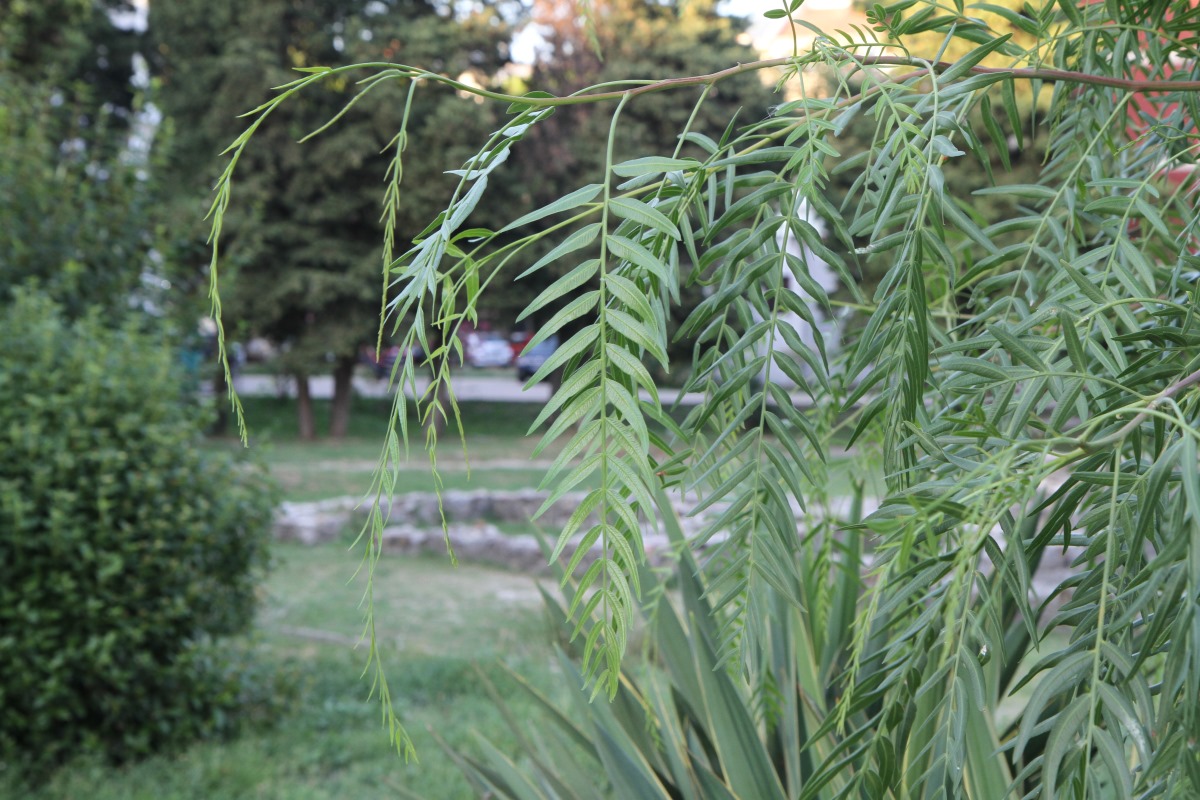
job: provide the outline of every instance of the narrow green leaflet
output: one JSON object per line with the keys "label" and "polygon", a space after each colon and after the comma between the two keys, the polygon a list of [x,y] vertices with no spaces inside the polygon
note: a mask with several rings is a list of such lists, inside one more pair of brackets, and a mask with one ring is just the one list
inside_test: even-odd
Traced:
{"label": "narrow green leaflet", "polygon": [[563,241],[521,274],[517,276],[517,280],[523,278],[562,258],[566,254],[582,249],[596,241],[601,227],[599,223],[592,223],[581,228],[568,235]]}
{"label": "narrow green leaflet", "polygon": [[[782,27],[783,56],[708,63],[694,74],[604,82],[563,97],[478,86],[415,66],[369,65],[365,87],[404,85],[410,101],[387,150],[383,309],[397,346],[427,357],[402,362],[370,520],[360,544],[370,579],[412,418],[421,421],[431,465],[438,465],[439,422],[455,422],[470,446],[478,413],[454,394],[468,329],[485,321],[531,329],[530,348],[564,339],[531,378],[558,387],[531,417],[532,451],[546,471],[536,506],[561,526],[545,548],[562,580],[563,674],[575,682],[536,701],[558,734],[524,734],[460,761],[480,791],[501,797],[640,796],[696,800],[1200,796],[1200,769],[1191,757],[1200,720],[1200,306],[1195,124],[1200,98],[1194,2],[1169,0],[1153,9],[1118,2],[1026,4],[902,1],[862,9],[868,20],[820,33],[799,0],[786,0],[768,15]],[[439,143],[417,141],[434,88],[511,106],[512,115],[460,167],[452,199],[412,222],[399,181],[407,158],[437,159]],[[732,30],[708,9],[595,9],[583,4],[584,28],[638,21],[611,34],[652,67],[665,45],[705,29],[705,54],[733,54]],[[525,139],[552,111],[581,104],[591,122],[608,120],[606,146],[583,159],[597,184],[564,183]],[[351,72],[340,67],[306,74],[257,110],[232,149],[213,206],[213,245],[225,234],[241,247],[249,227],[229,225],[234,168],[264,118],[296,95]],[[409,745],[393,709],[373,611],[367,610],[370,665],[395,742]],[[496,199],[544,194],[558,200],[505,214]],[[774,100],[755,99],[762,75],[780,90]],[[471,220],[518,217],[495,233]],[[679,129],[644,124],[659,111]],[[555,35],[584,47],[567,23]]]}
{"label": "narrow green leaflet", "polygon": [[650,156],[628,160],[613,166],[612,172],[618,176],[627,178],[658,174],[676,171],[693,169],[700,165],[695,160]]}
{"label": "narrow green leaflet", "polygon": [[552,203],[528,213],[509,223],[499,230],[498,233],[505,233],[556,214],[574,210],[593,202],[601,194],[603,187],[599,184],[590,184],[574,191]]}
{"label": "narrow green leaflet", "polygon": [[682,238],[679,229],[664,214],[648,204],[631,197],[617,197],[610,200],[609,207],[617,216],[634,221],[639,224],[665,234],[676,240]]}
{"label": "narrow green leaflet", "polygon": [[651,274],[664,284],[670,283],[669,265],[662,262],[652,253],[640,244],[620,235],[611,235],[605,238],[608,249],[619,258]]}

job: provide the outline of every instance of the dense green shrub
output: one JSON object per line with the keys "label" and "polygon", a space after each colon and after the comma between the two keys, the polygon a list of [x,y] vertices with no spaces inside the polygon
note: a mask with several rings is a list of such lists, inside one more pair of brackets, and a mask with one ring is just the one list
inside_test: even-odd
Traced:
{"label": "dense green shrub", "polygon": [[95,318],[68,324],[53,303],[36,295],[22,294],[0,313],[0,525],[0,762],[48,764],[80,749],[94,749],[120,761],[221,729],[240,701],[237,673],[211,639],[244,630],[252,622],[258,577],[265,565],[273,498],[263,473],[197,447],[200,420],[183,396],[170,350],[132,326],[109,330]]}

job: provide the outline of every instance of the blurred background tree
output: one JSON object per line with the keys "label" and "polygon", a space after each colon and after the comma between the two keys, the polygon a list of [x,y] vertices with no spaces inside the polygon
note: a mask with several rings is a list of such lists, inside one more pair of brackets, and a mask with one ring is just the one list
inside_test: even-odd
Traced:
{"label": "blurred background tree", "polygon": [[[141,34],[133,28],[116,24],[114,15],[131,11],[134,5],[127,0],[10,0],[0,18],[0,59],[5,80],[27,86],[38,85],[52,87],[57,94],[54,114],[62,128],[48,131],[48,135],[81,136],[95,144],[106,141],[119,149],[120,143],[106,136],[114,127],[97,124],[108,114],[126,123],[130,120],[136,91],[132,84],[134,56],[140,46]],[[87,131],[96,131],[100,135],[88,137]]]}
{"label": "blurred background tree", "polygon": [[[1051,96],[1050,85],[1018,81],[1011,88],[1015,113],[1011,115],[1002,103],[985,102],[970,112],[970,123],[983,130],[985,115],[990,118],[990,125],[1006,139],[1007,146],[975,147],[974,160],[948,159],[943,165],[945,196],[971,199],[961,210],[983,227],[1019,215],[1020,196],[1000,193],[973,194],[984,187],[1036,183],[1044,162],[1052,121],[1046,116]],[[895,12],[898,19],[906,20],[904,35],[884,39],[896,43],[893,53],[953,63],[996,32],[1010,36],[1008,43],[981,61],[985,67],[1006,68],[1038,66],[1049,45],[1043,41],[1039,50],[1038,28],[1060,29],[1063,22],[1054,20],[1054,4],[1036,10],[1022,0],[1000,0],[970,7],[970,19],[961,19],[960,36],[947,42],[944,31],[949,19],[945,9],[928,0],[921,0]],[[830,236],[828,244],[850,267],[865,288],[873,289],[891,266],[889,255],[870,250],[868,237],[862,236],[848,243]],[[839,161],[868,152],[878,122],[869,103],[849,120],[836,145],[842,159],[828,158],[827,165],[832,171]],[[833,170],[829,187],[830,199],[835,206],[841,206],[854,185],[856,170]],[[947,236],[969,258],[980,259],[983,251],[961,232],[950,230]],[[998,238],[1005,245],[1015,240],[1015,236]],[[862,78],[858,73],[850,81],[857,86]]]}
{"label": "blurred background tree", "polygon": [[[592,3],[593,28],[574,4],[540,0],[533,4],[531,18],[542,35],[527,85],[561,96],[608,81],[661,79],[668,76],[704,74],[758,58],[756,52],[739,37],[748,25],[744,19],[720,15],[713,0],[654,2],[647,0],[608,0]],[[525,145],[516,149],[505,172],[506,184],[497,188],[513,193],[508,217],[545,205],[579,186],[596,181],[602,175],[611,109],[577,106],[557,110],[553,118],[533,129]],[[651,153],[671,155],[701,93],[673,92],[640,97],[624,108],[614,144],[615,161]],[[718,140],[732,118],[744,109],[743,121],[760,119],[772,102],[772,92],[756,75],[747,75],[714,88],[697,114],[691,129]],[[504,288],[486,300],[497,315],[511,320],[562,273],[550,268]],[[538,314],[542,320],[554,314],[559,306],[551,303]],[[683,154],[697,154],[688,146]]]}
{"label": "blurred background tree", "polygon": [[[271,143],[246,154],[237,200],[248,211],[231,220],[221,281],[226,323],[235,337],[264,336],[286,347],[281,366],[297,380],[299,430],[304,437],[316,436],[307,377],[333,372],[334,394],[329,435],[343,436],[348,426],[352,375],[363,346],[374,347],[379,318],[380,218],[389,146],[401,124],[406,99],[401,90],[385,87],[352,108],[304,150],[296,143],[342,109],[356,87],[350,82],[328,82],[270,117],[257,134]],[[297,68],[365,61],[404,61],[483,86],[520,84],[508,49],[520,8],[486,3],[454,17],[439,5],[421,0],[343,3],[324,0],[246,4],[181,0],[152,7],[150,26],[158,98],[173,132],[163,182],[172,187],[172,260],[190,265],[196,288],[207,287],[207,229],[202,219],[220,163],[214,158],[245,126],[237,117],[267,99],[262,87],[295,80]],[[531,15],[542,40],[526,79],[560,95],[596,82],[709,71],[756,57],[737,37],[745,23],[717,14],[714,2],[671,3],[619,0],[595,6],[602,19],[601,60],[592,49],[584,22],[553,3],[536,4]],[[473,155],[468,145],[502,124],[497,110],[486,104],[464,103],[444,89],[420,87],[413,98],[408,149],[423,156],[407,159],[396,212],[396,250],[401,253],[453,191],[456,180],[440,171]],[[496,188],[472,216],[472,224],[495,227],[588,181],[599,170],[608,127],[591,109],[564,112],[499,170]],[[677,128],[689,118],[696,97],[647,98],[627,109],[618,151],[674,151]],[[771,95],[756,77],[748,77],[711,96],[692,127],[718,137],[733,110],[746,105],[759,117]],[[480,313],[482,319],[506,329],[550,274],[527,282],[504,281]]]}
{"label": "blurred background tree", "polygon": [[266,563],[274,494],[261,470],[199,445],[202,414],[180,367],[181,335],[197,324],[191,307],[169,291],[173,272],[159,249],[161,194],[154,151],[156,114],[141,99],[149,79],[139,53],[144,33],[130,18],[134,4],[115,0],[12,1],[0,13],[0,343],[0,680],[0,771],[47,768],[84,752],[124,761],[212,734],[233,732],[248,701],[242,671],[227,644],[213,646],[213,638],[244,631],[253,619],[259,579]]}
{"label": "blurred background tree", "polygon": [[[229,232],[227,269],[221,277],[228,323],[238,336],[263,336],[286,347],[281,366],[297,379],[300,434],[306,438],[316,436],[307,377],[333,370],[334,396],[329,435],[344,437],[349,420],[351,381],[361,346],[374,345],[379,324],[381,210],[388,149],[404,114],[405,95],[386,88],[355,107],[304,150],[296,143],[343,108],[357,88],[352,82],[330,82],[268,120],[258,134],[271,143],[248,158],[240,199],[250,209]],[[176,133],[165,171],[175,191],[173,251],[200,275],[208,270],[203,217],[220,164],[216,156],[245,126],[237,117],[265,99],[263,86],[285,84],[298,76],[294,69],[364,60],[408,59],[456,76],[467,73],[484,83],[505,63],[509,30],[490,8],[458,20],[425,0],[345,3],[333,0],[245,3],[183,0],[153,7],[151,25],[161,101]],[[403,178],[396,225],[401,242],[414,236],[428,223],[429,210],[449,197],[455,182],[440,170],[472,154],[465,144],[485,134],[495,122],[481,106],[455,103],[452,111],[440,107],[457,98],[445,92],[417,91],[413,104],[414,148],[438,148],[438,158],[413,159]]]}
{"label": "blurred background tree", "polygon": [[44,3],[14,2],[0,18],[0,225],[6,233],[0,240],[0,301],[8,301],[14,287],[35,282],[61,305],[66,313],[76,318],[92,307],[102,308],[107,318],[117,322],[129,308],[160,305],[161,299],[155,291],[160,282],[149,260],[154,238],[154,184],[148,168],[148,141],[137,125],[139,104],[132,76],[139,33],[115,26],[111,14],[130,5],[112,0],[55,0]]}

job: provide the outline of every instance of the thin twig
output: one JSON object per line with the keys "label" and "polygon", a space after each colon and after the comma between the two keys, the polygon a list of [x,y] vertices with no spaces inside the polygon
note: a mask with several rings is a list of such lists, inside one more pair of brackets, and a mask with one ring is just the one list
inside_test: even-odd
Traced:
{"label": "thin twig", "polygon": [[[346,69],[375,68],[397,70],[400,75],[412,79],[421,78],[451,86],[456,89],[485,98],[532,107],[555,107],[615,100],[690,86],[711,85],[742,74],[782,66],[805,66],[807,60],[787,57],[748,62],[707,74],[664,79],[655,81],[637,81],[638,85],[623,89],[592,93],[584,92],[562,97],[536,97],[513,95],[464,84],[446,76],[388,62],[368,62],[331,70],[336,73]],[[999,75],[1013,79],[1096,86],[1118,89],[1133,93],[1170,92],[1200,92],[1200,80],[1140,80],[1111,77],[1067,70],[1040,68],[998,68],[975,66],[966,71],[974,75]],[[847,57],[845,62],[860,67],[916,67],[913,71],[897,77],[896,81],[907,80],[927,74],[945,72],[955,65],[951,62],[928,62],[905,56],[872,56],[860,59]]]}
{"label": "thin twig", "polygon": [[[1129,422],[1113,433],[1094,442],[1080,441],[1079,446],[1084,449],[1093,451],[1108,444],[1123,439],[1149,417],[1148,411],[1144,410],[1135,415]],[[1183,389],[1200,381],[1200,370],[1197,370],[1166,388],[1151,398],[1147,404],[1147,408],[1152,407],[1163,400],[1171,398]]]}

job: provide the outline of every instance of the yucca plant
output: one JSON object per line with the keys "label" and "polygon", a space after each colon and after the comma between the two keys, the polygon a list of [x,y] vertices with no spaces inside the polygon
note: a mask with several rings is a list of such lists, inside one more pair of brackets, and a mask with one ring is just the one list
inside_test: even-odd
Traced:
{"label": "yucca plant", "polygon": [[[772,615],[767,646],[776,682],[764,693],[744,680],[743,671],[722,666],[722,619],[707,596],[698,565],[686,547],[686,538],[664,493],[656,497],[664,527],[681,554],[678,569],[654,570],[642,566],[639,577],[645,596],[637,612],[649,659],[628,665],[610,702],[592,702],[589,691],[580,688],[569,707],[561,707],[514,675],[546,713],[543,720],[518,719],[503,709],[524,757],[515,763],[499,745],[485,744],[482,757],[449,751],[482,796],[528,800],[555,798],[781,798],[798,796],[806,782],[818,773],[822,749],[820,728],[823,714],[808,706],[811,702],[829,708],[830,671],[842,667],[848,654],[844,637],[861,583],[857,573],[843,569],[829,588],[844,615],[827,626],[810,626],[802,609],[772,591],[765,600]],[[564,676],[577,687],[583,684],[577,653],[559,651]],[[570,614],[552,595],[544,592],[548,609],[558,625],[568,625]],[[797,566],[816,583],[824,565],[814,561]],[[577,598],[578,586],[571,580],[564,582],[566,606]],[[854,548],[858,534],[850,533],[846,547]],[[821,664],[823,654],[831,656],[829,664]]]}
{"label": "yucca plant", "polygon": [[[533,378],[562,377],[534,428],[559,449],[546,478],[551,503],[588,480],[593,487],[560,533],[552,560],[580,539],[563,571],[576,586],[566,609],[591,707],[559,720],[601,765],[615,797],[1200,797],[1200,362],[1197,176],[1200,11],[1191,0],[1000,5],[904,1],[870,9],[871,29],[817,36],[810,51],[705,75],[611,84],[566,97],[502,95],[404,64],[313,69],[256,111],[218,187],[213,230],[219,235],[238,156],[271,110],[312,84],[358,69],[374,70],[363,91],[398,81],[412,92],[437,83],[510,105],[510,119],[461,170],[454,198],[402,255],[389,226],[383,260],[389,316],[407,345],[423,344],[433,381],[417,393],[417,365],[398,365],[395,425],[386,440],[376,493],[387,495],[400,461],[408,403],[427,421],[455,416],[450,363],[461,348],[457,333],[492,284],[553,267],[559,275],[526,311],[544,319],[533,344],[557,332],[564,343]],[[609,103],[614,108],[605,170],[557,201],[495,231],[466,225],[512,148],[560,106]],[[698,107],[726,77],[776,67],[790,92],[767,118],[734,120],[722,134],[683,129],[675,151],[617,161],[612,145],[626,107],[660,91],[695,91]],[[679,544],[684,615],[676,618],[643,563],[642,530],[660,521],[665,490],[686,492],[708,523]],[[553,743],[531,746],[528,770],[481,761],[470,767],[490,791],[597,794]],[[663,407],[646,363],[669,369],[667,319],[686,285],[706,290],[679,334],[696,343],[687,388],[704,399],[679,422]],[[875,510],[847,532],[824,464],[844,447],[880,450],[885,478]],[[624,659],[634,620],[650,600],[655,659],[642,673]],[[410,747],[391,709],[384,667],[372,646],[370,663],[396,745]],[[1037,182],[1005,184],[1004,167],[1017,155],[1043,161]],[[1018,210],[1001,220],[982,217],[973,198],[1001,192]],[[975,194],[955,195],[949,165],[973,164],[981,185]],[[362,537],[368,572],[379,558],[380,512]],[[1062,553],[1070,567],[1039,590],[1039,564]],[[386,198],[395,201],[407,135],[399,132]],[[841,138],[863,123],[875,132],[865,150],[845,150]],[[838,348],[827,347],[816,310],[839,321]],[[1044,153],[1021,154],[1029,126],[1050,142]],[[841,278],[835,294],[813,275],[819,259]],[[830,94],[812,93],[813,67],[834,78]],[[828,199],[834,177],[850,183],[843,202]],[[426,426],[426,446],[434,453],[439,425]],[[786,20],[801,4],[794,0],[774,15]]]}

